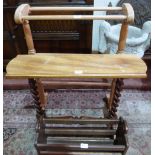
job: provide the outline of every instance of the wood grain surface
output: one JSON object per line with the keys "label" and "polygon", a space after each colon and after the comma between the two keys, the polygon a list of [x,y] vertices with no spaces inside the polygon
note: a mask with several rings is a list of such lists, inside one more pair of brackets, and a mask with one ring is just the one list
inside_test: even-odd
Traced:
{"label": "wood grain surface", "polygon": [[63,78],[68,77],[93,78],[145,78],[146,74],[147,68],[144,62],[139,58],[135,56],[127,54],[118,54],[114,55],[106,54],[101,55],[99,54],[48,54],[38,53],[40,54],[30,55],[19,55],[11,61],[8,65],[6,69],[7,73],[6,76],[12,78],[46,78],[65,77]]}

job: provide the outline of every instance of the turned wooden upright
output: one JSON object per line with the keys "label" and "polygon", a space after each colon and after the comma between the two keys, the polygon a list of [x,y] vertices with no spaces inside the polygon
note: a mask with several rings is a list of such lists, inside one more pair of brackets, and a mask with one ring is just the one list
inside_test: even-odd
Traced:
{"label": "turned wooden upright", "polygon": [[[28,49],[28,55],[19,55],[11,61],[8,65],[6,69],[8,78],[14,77],[19,78],[28,78],[31,90],[35,103],[37,111],[37,118],[39,119],[41,115],[45,115],[44,114],[45,107],[47,103],[47,93],[44,92],[44,89],[40,78],[55,78],[53,77],[61,78],[65,77],[96,78],[112,78],[111,89],[111,93],[104,99],[107,103],[108,113],[108,118],[117,117],[116,115],[120,94],[122,88],[123,82],[123,78],[142,78],[146,77],[146,66],[144,62],[139,58],[133,55],[121,54],[124,52],[128,31],[128,24],[133,23],[134,19],[134,12],[130,4],[125,3],[122,7],[32,7],[28,4],[23,4],[18,7],[15,13],[15,22],[18,24],[22,24]],[[117,55],[102,55],[88,54],[84,55],[60,54],[37,54],[34,45],[31,31],[29,23],[32,20],[117,20],[122,21],[122,23],[119,40]],[[116,11],[120,11],[120,15],[102,15],[98,16],[92,15],[31,15],[31,12],[36,12],[49,11],[62,11],[60,10],[67,11]]]}

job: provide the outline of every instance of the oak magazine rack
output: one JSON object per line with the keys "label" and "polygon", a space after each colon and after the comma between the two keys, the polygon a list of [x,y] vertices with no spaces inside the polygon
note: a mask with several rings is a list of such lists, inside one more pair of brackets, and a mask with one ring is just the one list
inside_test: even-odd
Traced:
{"label": "oak magazine rack", "polygon": [[[38,136],[36,144],[35,144],[38,154],[48,155],[79,154],[93,153],[114,152],[125,154],[129,146],[127,138],[127,123],[122,117],[118,118],[117,114],[116,114],[124,78],[146,78],[146,74],[147,68],[142,59],[134,55],[124,54],[125,47],[128,31],[128,25],[134,22],[134,11],[131,5],[125,2],[121,7],[32,7],[28,4],[21,4],[16,10],[14,18],[17,24],[22,24],[28,49],[28,55],[18,55],[8,63],[6,70],[6,78],[24,78],[28,79],[36,110],[37,124],[37,130]],[[107,20],[118,20],[122,23],[119,40],[117,54],[69,54],[47,53],[36,53],[33,41],[31,30],[29,23],[32,20]],[[48,93],[44,89],[41,78],[108,78],[112,79],[112,82],[107,84],[111,86],[110,93],[104,98],[107,108],[107,116],[103,118],[95,118],[83,116],[79,117],[70,116],[50,117],[46,116],[46,109]],[[118,15],[44,15],[40,15],[43,11],[61,11],[61,10],[66,12],[73,11],[116,11],[121,13]],[[32,15],[32,11],[36,13],[39,11],[39,15]]]}

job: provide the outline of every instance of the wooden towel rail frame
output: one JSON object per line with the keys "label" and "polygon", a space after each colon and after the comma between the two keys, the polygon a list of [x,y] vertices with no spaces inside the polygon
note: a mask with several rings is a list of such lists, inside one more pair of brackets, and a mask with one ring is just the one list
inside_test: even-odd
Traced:
{"label": "wooden towel rail frame", "polygon": [[[45,93],[43,85],[40,78],[29,78],[30,91],[31,91],[34,101],[36,109],[36,114],[38,122],[37,127],[39,130],[38,144],[36,145],[39,155],[41,150],[45,153],[42,154],[50,154],[47,149],[51,149],[52,145],[47,144],[47,142],[45,138],[49,133],[53,135],[53,130],[58,136],[66,133],[62,132],[67,130],[66,129],[59,129],[60,133],[54,129],[46,128],[46,123],[50,124],[60,122],[65,124],[69,121],[79,123],[77,124],[90,123],[96,123],[101,121],[103,124],[109,124],[104,131],[99,130],[103,134],[108,136],[107,138],[113,139],[114,141],[113,145],[106,145],[105,148],[97,146],[97,144],[93,144],[90,150],[105,151],[120,152],[124,155],[126,153],[128,146],[127,138],[126,137],[127,131],[127,127],[125,122],[121,117],[118,121],[116,114],[119,100],[120,95],[121,96],[120,92],[122,89],[123,82],[123,78],[128,78],[123,73],[123,77],[117,76],[113,77],[111,85],[110,83],[111,88],[111,92],[104,98],[107,104],[108,115],[106,117],[109,119],[102,119],[104,120],[96,119],[80,119],[74,118],[68,119],[64,118],[60,119],[47,118],[45,113],[45,109],[47,102],[47,93]],[[128,31],[128,25],[134,22],[134,11],[131,5],[127,3],[123,3],[122,7],[32,7],[28,4],[23,4],[19,6],[16,10],[14,18],[17,24],[22,24],[28,49],[28,54],[33,55],[37,54],[35,50],[29,21],[34,20],[117,20],[122,21],[122,24],[120,32],[118,47],[117,54],[122,54],[125,48]],[[98,16],[94,15],[32,15],[31,13],[36,12],[36,14],[39,10],[40,14],[44,11],[63,11],[70,11],[120,11],[120,15],[102,15]],[[71,131],[76,134],[80,135],[80,130],[83,137],[85,130],[77,128],[75,128],[67,131],[68,135],[70,130]],[[82,149],[76,144],[72,145],[71,149],[79,151]],[[118,126],[116,132],[109,136],[110,133],[113,129],[113,125],[115,126],[116,123]],[[96,137],[98,135],[98,128],[94,129],[95,133]],[[116,120],[115,124],[113,124],[111,118]],[[137,76],[135,73],[135,78],[140,77],[137,72]],[[59,152],[55,152],[54,154],[59,154]],[[125,59],[121,60],[121,64]],[[44,131],[52,131],[48,133]],[[84,138],[82,141],[86,141]],[[142,75],[145,76],[145,73]],[[78,141],[75,142],[79,143]]]}
{"label": "wooden towel rail frame", "polygon": [[[25,37],[27,43],[28,49],[29,54],[35,54],[36,50],[35,52],[32,36],[31,31],[29,24],[29,20],[118,20],[123,21],[122,24],[120,35],[119,43],[118,48],[118,53],[122,53],[124,49],[128,31],[128,24],[133,23],[134,21],[134,11],[131,5],[127,3],[125,3],[121,6],[123,7],[32,7],[28,4],[23,4],[18,7],[15,13],[15,14],[14,18],[16,23],[21,24],[23,24],[23,26]],[[31,15],[31,12],[40,11],[57,11],[55,10],[59,11],[63,10],[64,11],[121,11],[122,14],[118,15],[102,15],[98,16],[94,15]]]}
{"label": "wooden towel rail frame", "polygon": [[[30,20],[99,20],[103,19],[110,20],[118,20],[122,21],[122,23],[119,40],[118,48],[117,53],[123,53],[123,51],[125,47],[127,36],[128,30],[128,26],[129,24],[134,22],[134,11],[131,5],[127,3],[123,3],[122,7],[33,7],[28,4],[23,4],[19,6],[16,10],[14,17],[16,23],[18,24],[22,24],[28,49],[28,54],[36,54],[36,52],[33,41],[31,30],[29,23]],[[114,78],[111,84],[111,92],[109,96],[108,94],[106,99],[109,111],[109,117],[116,117],[116,108],[118,105],[117,103],[119,102],[120,92],[119,92],[122,88],[123,83],[122,79],[117,78],[117,79]],[[94,15],[44,15],[32,15],[30,14],[39,10],[40,14],[44,11],[62,11],[60,10],[67,11],[119,11],[121,15],[102,15],[98,16]],[[29,79],[31,90],[33,89],[32,93],[36,92],[39,94],[38,98],[34,98],[34,99],[37,104],[38,110],[37,109],[38,115],[37,113],[38,117],[40,112],[42,114],[41,109],[45,109],[45,106],[47,101],[46,97],[48,96],[44,94],[44,89],[43,87],[40,79]],[[36,87],[33,86],[35,85]]]}

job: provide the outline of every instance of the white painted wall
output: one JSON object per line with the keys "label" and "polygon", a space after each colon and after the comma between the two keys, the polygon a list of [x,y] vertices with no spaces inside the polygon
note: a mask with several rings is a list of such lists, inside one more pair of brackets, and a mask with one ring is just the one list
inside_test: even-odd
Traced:
{"label": "white painted wall", "polygon": [[[103,20],[95,20],[97,21],[93,21],[93,25],[92,38],[92,50],[93,52],[97,52],[98,51],[99,37],[99,26],[102,21]],[[104,6],[108,6],[109,2],[111,2],[113,7],[114,6],[118,3],[119,0],[94,0],[94,6],[97,7],[97,6],[100,7]],[[105,13],[105,11],[101,12],[102,11],[96,11],[95,10],[94,15],[104,15]]]}

